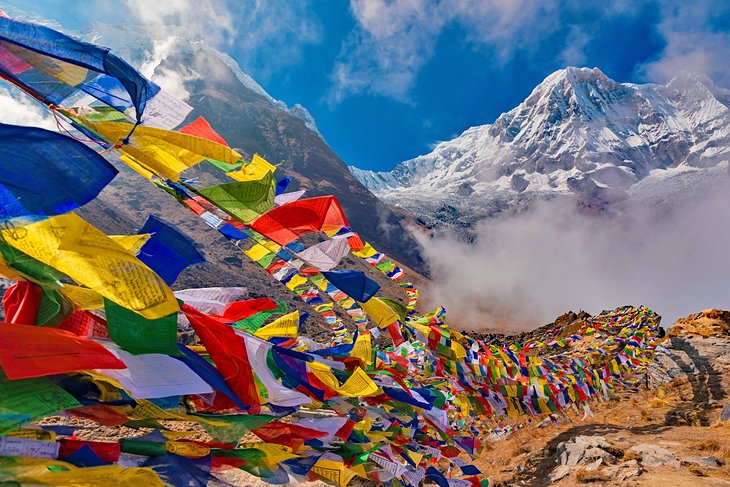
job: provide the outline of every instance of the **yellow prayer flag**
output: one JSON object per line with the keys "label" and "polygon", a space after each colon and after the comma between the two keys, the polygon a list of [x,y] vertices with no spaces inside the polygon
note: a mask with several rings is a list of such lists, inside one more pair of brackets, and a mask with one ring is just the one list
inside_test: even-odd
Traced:
{"label": "yellow prayer flag", "polygon": [[362,369],[358,367],[348,379],[340,387],[339,382],[332,372],[329,366],[315,362],[308,363],[308,365],[313,374],[326,385],[340,394],[349,397],[365,397],[380,394],[379,388]]}
{"label": "yellow prayer flag", "polygon": [[271,241],[264,241],[259,243],[262,245],[270,251],[274,253],[278,252],[282,247],[278,243]]}
{"label": "yellow prayer flag", "polygon": [[376,249],[375,249],[367,242],[366,242],[363,249],[359,251],[352,251],[352,254],[358,257],[363,258],[367,258],[371,257],[377,253],[378,253]]}
{"label": "yellow prayer flag", "polygon": [[454,357],[458,360],[463,358],[466,357],[466,351],[464,347],[455,340],[451,342],[451,349],[454,353]]}
{"label": "yellow prayer flag", "polygon": [[408,456],[412,459],[415,464],[416,465],[420,464],[420,462],[425,454],[420,453],[407,449],[406,450]]}
{"label": "yellow prayer flag", "polygon": [[256,154],[255,153],[251,161],[247,163],[243,163],[240,170],[225,173],[230,177],[238,181],[252,181],[259,180],[265,177],[268,172],[274,173],[276,168],[266,160]]}
{"label": "yellow prayer flag", "polygon": [[23,279],[23,276],[15,271],[15,270],[8,266],[1,253],[0,256],[0,277],[13,280]]}
{"label": "yellow prayer flag", "polygon": [[367,314],[374,323],[381,328],[385,328],[399,319],[399,315],[386,303],[376,297],[373,297],[365,303],[358,303],[359,305]]}
{"label": "yellow prayer flag", "polygon": [[2,435],[8,437],[17,438],[37,440],[49,442],[56,442],[56,434],[54,431],[50,431],[41,429],[27,428],[22,428],[11,432],[5,433]]}
{"label": "yellow prayer flag", "polygon": [[106,235],[74,213],[67,213],[26,225],[23,232],[3,230],[0,234],[10,246],[67,275],[80,284],[92,289],[108,299],[149,319],[160,318],[179,311],[178,303],[170,288],[156,273]]}
{"label": "yellow prayer flag", "polygon": [[110,235],[109,237],[121,246],[131,253],[136,255],[140,250],[143,245],[151,238],[151,234],[147,233],[146,234],[128,235]]}
{"label": "yellow prayer flag", "polygon": [[345,487],[355,475],[355,472],[345,467],[343,462],[339,461],[324,459],[319,459],[315,465],[311,469],[312,472],[331,483],[340,487]]}
{"label": "yellow prayer flag", "polygon": [[172,441],[165,444],[166,452],[190,458],[200,458],[210,454],[210,448],[205,446],[187,442],[182,442]]}
{"label": "yellow prayer flag", "polygon": [[[183,133],[147,126],[137,126],[129,139],[129,143],[117,148],[122,155],[132,157],[131,167],[147,177],[150,172],[162,177],[178,182],[181,172],[208,158],[231,164],[236,163],[242,156],[228,147],[206,139]],[[111,143],[118,143],[128,136],[132,128],[132,124],[117,122],[91,122],[85,119],[80,119],[83,124],[104,139]],[[128,163],[129,159],[122,158],[123,162]]]}
{"label": "yellow prayer flag", "polygon": [[308,282],[306,278],[298,274],[296,274],[286,283],[286,287],[290,289],[291,290],[293,290],[299,286]]}
{"label": "yellow prayer flag", "polygon": [[256,242],[250,249],[244,251],[245,254],[254,261],[258,261],[267,255],[268,255],[272,252],[262,245]]}
{"label": "yellow prayer flag", "polygon": [[131,485],[143,485],[147,487],[164,487],[163,483],[153,469],[137,467],[130,468],[112,465],[79,468],[69,463],[60,461],[40,458],[18,457],[7,457],[7,459],[0,458],[0,469],[5,480],[9,474],[10,479],[23,485],[39,485],[77,487],[97,485],[103,485],[109,487],[127,487]]}
{"label": "yellow prayer flag", "polygon": [[104,307],[103,296],[93,290],[68,284],[64,284],[64,287],[60,288],[59,292],[73,303],[75,308],[81,310],[89,310],[100,309]]}
{"label": "yellow prayer flag", "polygon": [[295,311],[284,315],[267,325],[261,328],[254,333],[254,336],[266,340],[272,337],[286,337],[293,338],[298,335],[299,315],[299,311],[295,310]]}
{"label": "yellow prayer flag", "polygon": [[371,336],[368,332],[359,334],[351,352],[351,356],[355,357],[359,359],[366,365],[372,365],[372,345]]}

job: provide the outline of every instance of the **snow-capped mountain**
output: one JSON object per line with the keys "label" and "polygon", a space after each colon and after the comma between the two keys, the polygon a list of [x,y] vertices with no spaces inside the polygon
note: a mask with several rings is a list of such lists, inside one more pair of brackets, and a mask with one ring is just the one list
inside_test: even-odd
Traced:
{"label": "snow-capped mountain", "polygon": [[564,196],[576,198],[581,204],[594,208],[604,208],[627,199],[657,199],[669,192],[706,183],[720,176],[727,178],[730,154],[730,91],[716,86],[704,76],[683,72],[666,85],[617,83],[598,69],[568,67],[551,74],[516,108],[499,116],[494,123],[470,128],[453,140],[438,144],[432,152],[401,163],[391,172],[373,172],[350,167],[350,171],[369,189],[387,203],[404,207],[432,224],[447,221],[465,225],[500,212],[521,209],[532,200]]}

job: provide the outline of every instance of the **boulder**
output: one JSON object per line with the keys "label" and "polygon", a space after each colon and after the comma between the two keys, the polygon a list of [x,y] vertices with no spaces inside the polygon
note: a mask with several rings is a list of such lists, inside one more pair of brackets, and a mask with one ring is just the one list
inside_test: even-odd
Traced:
{"label": "boulder", "polygon": [[632,447],[627,451],[633,452],[639,455],[641,459],[641,465],[648,467],[666,466],[679,467],[680,463],[675,455],[670,451],[665,448],[655,445],[643,443]]}
{"label": "boulder", "polygon": [[611,457],[610,463],[615,463],[615,459],[607,452],[613,448],[603,436],[578,436],[557,445],[556,454],[558,465],[574,466],[592,462],[599,458],[608,460],[607,457]]}

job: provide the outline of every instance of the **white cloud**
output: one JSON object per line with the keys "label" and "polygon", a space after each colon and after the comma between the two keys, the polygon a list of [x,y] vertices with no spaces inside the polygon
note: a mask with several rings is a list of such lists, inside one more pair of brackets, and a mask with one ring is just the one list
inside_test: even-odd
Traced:
{"label": "white cloud", "polygon": [[14,96],[6,90],[0,88],[0,122],[9,124],[40,127],[50,130],[56,130],[57,128],[53,119],[44,108],[34,101]]}
{"label": "white cloud", "polygon": [[[150,27],[163,26],[167,29],[173,26],[180,29],[180,34],[190,39],[203,40],[217,46],[230,44],[236,31],[233,21],[234,17],[226,2],[217,0],[168,0],[160,1],[138,0],[125,0],[127,6],[133,15],[142,23]],[[155,36],[155,31],[150,31],[151,37]]]}
{"label": "white cloud", "polygon": [[[176,0],[153,3],[146,0],[125,0],[127,6],[140,23],[145,25],[154,45],[146,64],[147,68],[156,66],[153,61],[163,59],[169,49],[171,36],[191,41],[201,40],[209,45],[235,55],[236,61],[247,71],[256,71],[257,77],[264,78],[293,64],[302,62],[302,50],[304,46],[322,42],[322,28],[309,11],[310,1],[290,2],[283,0]],[[173,90],[180,87],[180,76],[173,73],[158,73],[162,81],[169,82]]]}
{"label": "white cloud", "polygon": [[730,68],[728,62],[730,58],[730,34],[726,25],[724,30],[715,30],[712,26],[713,20],[724,15],[730,15],[729,5],[723,2],[701,1],[686,2],[682,1],[665,2],[662,14],[662,19],[657,28],[668,44],[658,58],[640,67],[639,71],[648,81],[665,82],[681,71],[690,71],[704,74],[720,85],[730,86]]}
{"label": "white cloud", "polygon": [[590,40],[590,36],[580,27],[573,25],[570,29],[564,48],[560,54],[559,60],[562,66],[584,66],[587,61],[587,57],[584,51]]}
{"label": "white cloud", "polygon": [[433,56],[434,49],[444,29],[452,25],[463,30],[465,42],[480,46],[488,46],[492,51],[496,62],[505,62],[515,50],[532,48],[545,35],[558,29],[557,16],[557,1],[551,0],[350,0],[350,10],[358,25],[344,42],[331,75],[332,86],[328,99],[331,104],[338,103],[351,94],[368,93],[390,97],[405,102],[409,102],[409,93],[415,82],[419,71]]}
{"label": "white cloud", "polygon": [[472,245],[450,237],[420,238],[432,276],[432,285],[422,293],[422,299],[445,305],[450,323],[478,328],[530,329],[549,322],[565,311],[584,309],[591,313],[628,304],[643,304],[663,315],[666,324],[671,325],[677,318],[710,307],[729,308],[730,300],[727,291],[730,287],[730,255],[727,250],[730,243],[730,195],[726,182],[716,190],[694,195],[693,199],[676,199],[673,208],[660,208],[635,205],[620,216],[610,218],[583,214],[571,203],[556,201],[538,203],[530,211],[515,217],[484,221],[476,229],[478,237]]}

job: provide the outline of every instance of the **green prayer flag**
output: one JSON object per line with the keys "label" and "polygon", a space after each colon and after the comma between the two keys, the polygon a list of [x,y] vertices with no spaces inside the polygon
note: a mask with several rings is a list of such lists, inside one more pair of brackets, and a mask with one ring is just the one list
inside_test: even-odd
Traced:
{"label": "green prayer flag", "polygon": [[217,422],[226,422],[227,426],[221,426],[204,423],[202,425],[208,434],[216,440],[225,443],[236,444],[247,434],[252,430],[262,426],[277,418],[271,415],[230,415],[226,416],[197,414],[199,416],[208,418]]}
{"label": "green prayer flag", "polygon": [[219,185],[199,190],[200,194],[214,204],[245,223],[250,223],[263,214],[272,209],[274,205],[275,187],[273,176],[269,171],[265,177],[260,180],[229,183]]}
{"label": "green prayer flag", "polygon": [[271,316],[277,314],[285,314],[288,308],[284,302],[279,302],[277,308],[270,310],[261,311],[235,323],[233,327],[250,333],[256,332],[266,321]]}
{"label": "green prayer flag", "polygon": [[46,377],[14,380],[10,381],[0,369],[0,435],[16,430],[25,424],[43,417],[51,415],[59,411],[81,406],[73,397]]}
{"label": "green prayer flag", "polygon": [[[43,263],[8,245],[0,237],[0,254],[7,265],[33,282],[43,285],[59,286],[55,282],[67,278],[66,275]],[[19,232],[27,231],[23,228],[15,230]]]}
{"label": "green prayer flag", "polygon": [[213,159],[207,158],[206,161],[210,164],[223,171],[228,172],[234,171],[236,170],[240,170],[241,166],[242,166],[241,162],[235,163],[228,163],[220,161]]}
{"label": "green prayer flag", "polygon": [[104,299],[106,317],[110,338],[123,349],[133,354],[158,353],[173,356],[181,356],[177,343],[177,312],[157,319],[148,319],[109,300]]}
{"label": "green prayer flag", "polygon": [[56,326],[62,322],[73,310],[73,306],[61,293],[54,289],[44,288],[42,293],[35,324],[39,326]]}

